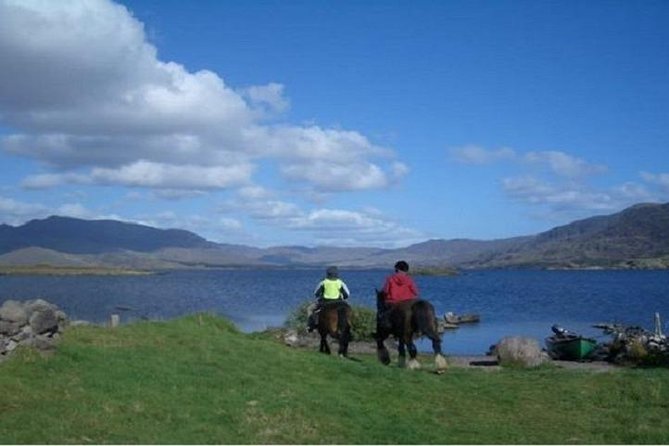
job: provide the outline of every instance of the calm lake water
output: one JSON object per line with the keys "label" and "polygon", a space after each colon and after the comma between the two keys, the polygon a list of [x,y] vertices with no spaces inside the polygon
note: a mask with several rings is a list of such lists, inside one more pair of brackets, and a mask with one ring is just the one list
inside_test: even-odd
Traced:
{"label": "calm lake water", "polygon": [[[590,327],[595,323],[614,322],[653,328],[654,312],[661,312],[665,333],[669,326],[664,320],[669,318],[669,271],[473,271],[454,277],[415,277],[422,296],[433,303],[438,315],[451,311],[458,313],[478,313],[482,322],[447,331],[444,335],[444,349],[447,354],[481,354],[504,336],[519,335],[534,337],[541,342],[555,322],[571,330],[606,339],[600,330]],[[221,271],[184,271],[145,276],[0,276],[0,303],[6,299],[27,300],[39,297],[56,304],[72,318],[100,322],[107,321],[111,313],[120,313],[123,323],[143,318],[168,319],[196,312],[209,311],[228,317],[242,330],[248,332],[281,325],[292,310],[310,297],[323,272],[319,270],[262,271],[258,270],[225,270]],[[353,294],[350,302],[375,308],[374,287],[380,287],[389,270],[354,271],[341,270],[341,274]],[[427,349],[427,343],[421,343],[421,349]],[[119,306],[130,309],[118,311]]]}

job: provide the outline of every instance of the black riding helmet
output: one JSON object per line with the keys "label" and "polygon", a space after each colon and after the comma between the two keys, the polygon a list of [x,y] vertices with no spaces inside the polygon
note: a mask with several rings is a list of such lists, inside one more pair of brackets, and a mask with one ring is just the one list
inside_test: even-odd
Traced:
{"label": "black riding helmet", "polygon": [[326,269],[326,274],[327,278],[332,279],[337,279],[339,274],[338,273],[338,268],[335,266],[331,266]]}
{"label": "black riding helmet", "polygon": [[394,265],[395,270],[399,271],[408,272],[409,270],[409,265],[406,261],[400,260]]}

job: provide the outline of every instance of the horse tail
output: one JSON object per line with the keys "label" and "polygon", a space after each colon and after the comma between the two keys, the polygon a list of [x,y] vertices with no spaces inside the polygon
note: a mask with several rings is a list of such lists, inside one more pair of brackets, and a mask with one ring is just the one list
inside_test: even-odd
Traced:
{"label": "horse tail", "polygon": [[442,341],[437,328],[437,323],[434,308],[428,301],[418,301],[414,306],[413,310],[415,325],[415,329],[422,334],[426,336],[432,341],[432,345],[435,356],[435,361],[437,368],[437,372],[440,373],[447,367],[446,361],[443,357],[441,345]]}
{"label": "horse tail", "polygon": [[350,320],[352,312],[351,307],[342,301],[337,308],[337,330],[339,338],[339,355],[343,357],[348,357],[348,345],[352,338],[350,324]]}
{"label": "horse tail", "polygon": [[414,304],[413,309],[414,320],[415,326],[415,330],[431,339],[434,339],[439,337],[437,330],[437,326],[434,308],[430,302],[423,300],[419,300]]}
{"label": "horse tail", "polygon": [[337,330],[341,337],[342,336],[348,338],[350,337],[350,324],[349,317],[350,307],[345,303],[343,302],[338,305],[337,312]]}

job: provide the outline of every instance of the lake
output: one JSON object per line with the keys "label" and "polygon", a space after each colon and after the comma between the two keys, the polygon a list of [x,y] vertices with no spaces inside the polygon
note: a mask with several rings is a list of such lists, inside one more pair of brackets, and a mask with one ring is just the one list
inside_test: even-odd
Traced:
{"label": "lake", "polygon": [[[453,277],[415,276],[422,296],[432,302],[439,316],[447,312],[480,314],[482,322],[447,331],[444,335],[444,349],[447,354],[481,354],[504,336],[520,335],[533,337],[542,342],[553,324],[607,340],[600,330],[590,327],[594,323],[613,322],[653,329],[654,312],[661,313],[665,333],[669,324],[663,321],[669,317],[669,271],[472,271]],[[324,272],[320,270],[243,270],[178,271],[146,276],[0,276],[0,302],[9,299],[24,300],[42,298],[58,305],[72,319],[82,319],[94,322],[106,322],[112,313],[120,313],[123,323],[143,318],[168,319],[196,312],[209,311],[228,317],[243,331],[248,332],[281,325],[289,313],[301,303],[308,300]],[[341,271],[341,275],[351,290],[351,303],[375,308],[374,288],[381,286],[389,270]],[[420,344],[421,350],[428,350],[427,343]]]}

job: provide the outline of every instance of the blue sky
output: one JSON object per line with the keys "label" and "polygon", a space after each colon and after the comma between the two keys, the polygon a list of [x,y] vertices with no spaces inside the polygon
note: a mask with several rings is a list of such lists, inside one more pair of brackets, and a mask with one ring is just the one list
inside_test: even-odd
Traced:
{"label": "blue sky", "polygon": [[0,0],[0,164],[0,222],[15,225],[54,214],[88,218],[108,218],[191,230],[214,241],[264,246],[289,244],[398,247],[432,238],[490,239],[537,233],[580,218],[616,212],[638,202],[669,202],[669,3],[665,1],[512,1],[363,1],[112,1],[98,0],[49,2]]}

